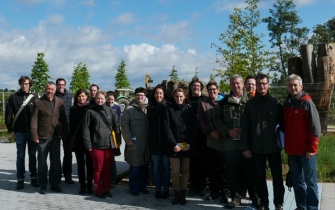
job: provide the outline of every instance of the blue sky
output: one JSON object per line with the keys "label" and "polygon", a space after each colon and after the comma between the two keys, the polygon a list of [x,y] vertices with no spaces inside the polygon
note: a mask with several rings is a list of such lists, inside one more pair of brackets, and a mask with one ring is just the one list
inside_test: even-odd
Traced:
{"label": "blue sky", "polygon": [[[114,90],[115,76],[116,70],[122,59],[125,60],[129,79],[133,88],[144,86],[144,77],[147,72],[155,82],[151,85],[161,83],[163,79],[168,79],[173,65],[178,71],[179,79],[190,80],[197,69],[200,77],[205,83],[217,65],[215,61],[216,51],[210,47],[211,43],[219,43],[219,33],[226,31],[229,23],[229,15],[235,7],[244,8],[244,0],[112,0],[0,0],[0,88],[18,89],[17,79],[22,75],[30,75],[32,66],[36,60],[37,52],[44,52],[46,61],[49,66],[49,73],[53,80],[63,76],[70,84],[73,67],[82,62],[87,64],[91,77],[89,82],[98,84],[104,90]],[[312,29],[317,24],[321,24],[334,17],[335,0],[294,0],[298,14],[303,21],[301,25]],[[268,10],[273,6],[274,0],[261,0],[259,6],[261,18],[269,16]],[[267,34],[266,25],[262,22],[258,30],[266,35],[263,40],[264,44],[269,45]]]}

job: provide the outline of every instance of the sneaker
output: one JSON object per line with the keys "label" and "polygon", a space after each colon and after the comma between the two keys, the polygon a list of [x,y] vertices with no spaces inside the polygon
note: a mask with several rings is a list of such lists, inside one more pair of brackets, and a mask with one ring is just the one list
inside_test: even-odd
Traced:
{"label": "sneaker", "polygon": [[156,191],[155,193],[155,197],[156,199],[160,199],[162,196],[162,195],[161,191]]}
{"label": "sneaker", "polygon": [[149,191],[147,189],[143,189],[139,191],[144,194],[149,194]]}
{"label": "sneaker", "polygon": [[269,206],[266,206],[262,205],[258,207],[257,210],[269,210]]}
{"label": "sneaker", "polygon": [[206,200],[211,201],[212,201],[220,197],[218,194],[213,194],[211,193],[210,195],[206,197]]}
{"label": "sneaker", "polygon": [[57,185],[55,186],[51,186],[51,188],[50,189],[55,192],[57,193],[61,193],[62,191],[62,189]]}
{"label": "sneaker", "polygon": [[22,190],[24,187],[24,181],[22,180],[18,181],[17,182],[16,189],[18,190]]}
{"label": "sneaker", "polygon": [[256,208],[260,207],[260,200],[258,196],[254,196],[252,199],[252,205],[256,207]]}
{"label": "sneaker", "polygon": [[227,204],[226,203],[225,208],[230,209],[232,209],[240,205],[241,203],[241,199],[239,198],[233,198],[233,200]]}
{"label": "sneaker", "polygon": [[169,191],[163,191],[161,198],[163,199],[167,199],[169,196]]}
{"label": "sneaker", "polygon": [[105,191],[105,196],[108,198],[112,198],[112,195],[110,191],[106,192]]}
{"label": "sneaker", "polygon": [[87,186],[87,188],[86,193],[89,194],[94,194],[92,187],[93,186]]}
{"label": "sneaker", "polygon": [[281,204],[276,204],[275,206],[275,210],[283,210],[283,205]]}
{"label": "sneaker", "polygon": [[81,187],[79,193],[79,195],[85,195],[86,191],[85,187]]}
{"label": "sneaker", "polygon": [[39,187],[39,183],[38,183],[37,179],[31,179],[31,185],[34,187]]}
{"label": "sneaker", "polygon": [[39,193],[43,195],[47,194],[47,191],[45,186],[42,186],[40,189]]}
{"label": "sneaker", "polygon": [[197,193],[197,191],[193,189],[191,189],[189,193],[189,196],[195,196]]}
{"label": "sneaker", "polygon": [[198,196],[205,196],[206,194],[206,193],[205,189],[201,189],[203,190],[199,190],[197,193]]}
{"label": "sneaker", "polygon": [[139,193],[137,192],[131,192],[131,195],[135,196],[139,196]]}
{"label": "sneaker", "polygon": [[106,197],[105,193],[95,193],[95,196],[99,198],[105,199]]}
{"label": "sneaker", "polygon": [[220,198],[220,203],[226,204],[227,202],[228,204],[228,197],[226,195],[222,195],[221,200]]}
{"label": "sneaker", "polygon": [[70,184],[74,184],[74,182],[71,177],[66,177],[65,180],[66,183]]}

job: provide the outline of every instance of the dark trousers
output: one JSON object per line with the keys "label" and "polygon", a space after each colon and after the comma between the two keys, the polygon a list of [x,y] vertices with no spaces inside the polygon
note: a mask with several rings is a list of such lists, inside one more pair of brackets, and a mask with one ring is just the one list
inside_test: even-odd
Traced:
{"label": "dark trousers", "polygon": [[191,157],[190,160],[190,180],[192,189],[196,191],[205,190],[206,186],[206,173],[205,166],[206,168],[205,155],[205,147],[202,152],[199,151],[197,155],[198,156]]}
{"label": "dark trousers", "polygon": [[50,154],[50,163],[49,178],[49,182],[51,186],[57,186],[59,182],[59,179],[61,175],[61,171],[60,150],[60,140],[57,135],[53,135],[51,139],[39,139],[39,144],[37,144],[38,158],[38,177],[39,183],[41,187],[46,186],[48,183],[48,170],[47,159],[49,152]]}
{"label": "dark trousers", "polygon": [[256,184],[257,194],[261,200],[261,205],[267,205],[269,204],[267,184],[266,181],[266,161],[268,161],[271,172],[273,183],[274,204],[283,204],[285,189],[283,184],[282,171],[282,167],[281,154],[279,151],[278,153],[264,154],[256,153],[252,153],[252,159],[253,165],[255,169]]}
{"label": "dark trousers", "polygon": [[243,155],[241,150],[225,150],[224,153],[225,158],[227,167],[229,184],[230,194],[231,192],[231,197],[234,198],[235,196],[240,194],[241,190],[241,184],[243,169]]}
{"label": "dark trousers", "polygon": [[228,173],[223,153],[222,151],[218,151],[207,147],[206,156],[206,172],[207,176],[209,179],[209,187],[211,194],[219,195],[223,195],[224,194],[229,197],[228,175]]}
{"label": "dark trousers", "polygon": [[63,174],[65,178],[71,178],[72,174],[72,151],[70,150],[64,149],[63,164],[62,170],[63,168]]}
{"label": "dark trousers", "polygon": [[[75,150],[75,154],[77,161],[77,167],[79,182],[81,187],[85,188],[86,186],[88,187],[92,187],[93,175],[93,162],[91,157],[88,151],[83,148],[77,150]],[[85,171],[85,165],[86,167],[86,174]],[[87,184],[86,182],[87,179]]]}
{"label": "dark trousers", "polygon": [[130,165],[129,170],[129,188],[130,192],[138,192],[141,190],[142,190],[146,189],[148,181],[149,169],[149,165],[147,164],[140,166],[134,166]]}

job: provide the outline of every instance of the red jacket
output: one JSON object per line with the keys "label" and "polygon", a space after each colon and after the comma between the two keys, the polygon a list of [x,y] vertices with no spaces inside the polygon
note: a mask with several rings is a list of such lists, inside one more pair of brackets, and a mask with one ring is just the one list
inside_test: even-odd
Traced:
{"label": "red jacket", "polygon": [[309,95],[303,91],[298,96],[292,97],[285,101],[284,106],[285,130],[285,152],[289,155],[305,155],[306,152],[317,153],[318,145],[319,138],[321,129],[319,115],[315,105]]}

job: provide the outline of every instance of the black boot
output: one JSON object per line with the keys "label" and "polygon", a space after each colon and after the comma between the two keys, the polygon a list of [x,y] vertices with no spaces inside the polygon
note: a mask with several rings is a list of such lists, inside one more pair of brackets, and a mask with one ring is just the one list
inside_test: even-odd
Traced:
{"label": "black boot", "polygon": [[175,189],[174,193],[174,197],[172,201],[172,204],[175,205],[179,203],[180,197],[179,199],[180,195],[179,191],[176,191]]}
{"label": "black boot", "polygon": [[180,205],[185,205],[186,203],[186,197],[185,196],[186,190],[181,190],[179,200]]}

